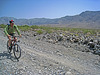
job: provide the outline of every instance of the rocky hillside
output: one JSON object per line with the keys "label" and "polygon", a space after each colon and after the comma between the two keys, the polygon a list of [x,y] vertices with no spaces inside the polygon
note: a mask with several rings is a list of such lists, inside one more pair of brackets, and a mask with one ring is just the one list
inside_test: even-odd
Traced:
{"label": "rocky hillside", "polygon": [[12,19],[16,21],[14,22],[18,25],[49,25],[56,26],[54,25],[59,26],[65,26],[69,27],[84,28],[92,28],[96,29],[94,28],[100,29],[100,11],[84,11],[86,12],[82,12],[81,14],[73,16],[67,16],[55,19],[40,18],[28,19],[18,19],[11,17],[1,17],[0,20],[0,24],[7,24],[9,21],[10,20]]}
{"label": "rocky hillside", "polygon": [[99,57],[100,49],[100,35],[91,36],[87,36],[82,33],[80,34],[79,32],[79,38],[76,34],[72,33],[59,31],[51,33],[45,33],[39,34],[34,30],[25,31],[21,31],[22,37],[23,38],[19,38],[20,40],[19,46],[20,45],[22,49],[22,55],[18,62],[14,57],[13,52],[10,55],[7,51],[6,46],[7,37],[4,35],[3,30],[4,29],[0,28],[0,75],[100,75],[100,55]]}

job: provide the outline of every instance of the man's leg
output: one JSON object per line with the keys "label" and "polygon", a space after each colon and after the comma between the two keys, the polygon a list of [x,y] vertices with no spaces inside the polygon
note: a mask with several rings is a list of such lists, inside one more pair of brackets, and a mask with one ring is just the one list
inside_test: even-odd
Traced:
{"label": "man's leg", "polygon": [[11,37],[7,38],[9,39],[8,45],[10,48],[11,44]]}
{"label": "man's leg", "polygon": [[17,41],[17,37],[15,37],[16,42]]}

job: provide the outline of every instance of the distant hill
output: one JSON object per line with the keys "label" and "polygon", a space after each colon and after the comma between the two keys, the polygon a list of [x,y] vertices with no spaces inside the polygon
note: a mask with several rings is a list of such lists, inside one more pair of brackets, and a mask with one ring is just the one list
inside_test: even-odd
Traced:
{"label": "distant hill", "polygon": [[9,23],[9,20],[13,19],[15,22],[15,24],[20,25],[44,25],[59,26],[73,27],[82,28],[91,28],[100,29],[100,11],[87,11],[83,12],[81,14],[72,16],[67,16],[55,19],[40,18],[26,19],[18,19],[11,17],[0,17],[0,24],[5,24]]}

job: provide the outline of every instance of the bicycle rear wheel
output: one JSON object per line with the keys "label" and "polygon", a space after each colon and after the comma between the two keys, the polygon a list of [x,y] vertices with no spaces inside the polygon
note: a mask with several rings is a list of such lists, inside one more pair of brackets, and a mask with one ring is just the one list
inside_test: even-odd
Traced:
{"label": "bicycle rear wheel", "polygon": [[13,50],[15,58],[18,59],[21,57],[21,49],[19,45],[17,44],[15,44],[13,49],[15,50]]}
{"label": "bicycle rear wheel", "polygon": [[10,51],[9,46],[8,44],[9,40],[7,42],[7,49],[10,54],[12,50],[12,48]]}

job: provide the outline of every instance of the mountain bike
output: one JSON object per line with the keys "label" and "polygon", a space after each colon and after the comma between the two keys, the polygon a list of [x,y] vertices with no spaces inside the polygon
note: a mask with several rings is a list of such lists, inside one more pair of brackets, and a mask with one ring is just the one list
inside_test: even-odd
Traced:
{"label": "mountain bike", "polygon": [[20,36],[12,36],[13,39],[11,41],[11,46],[10,44],[11,48],[10,50],[9,47],[8,43],[9,39],[7,42],[7,49],[10,54],[13,49],[13,51],[14,55],[16,59],[19,59],[21,56],[21,49],[19,45],[18,46],[18,42],[20,42],[20,40],[16,41],[16,39],[15,38]]}

